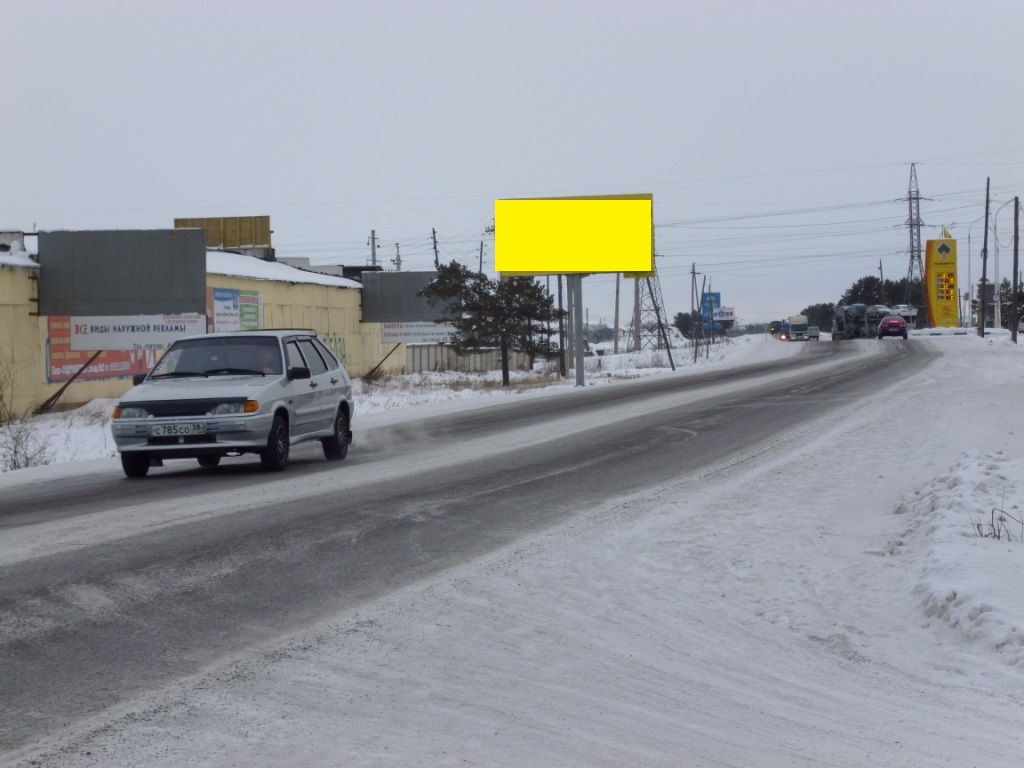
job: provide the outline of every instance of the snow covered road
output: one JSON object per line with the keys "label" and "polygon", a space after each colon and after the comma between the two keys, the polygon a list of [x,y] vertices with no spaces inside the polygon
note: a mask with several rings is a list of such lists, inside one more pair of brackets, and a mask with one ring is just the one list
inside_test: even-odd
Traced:
{"label": "snow covered road", "polygon": [[27,751],[7,756],[3,764],[69,766],[471,765],[1016,766],[1023,752],[1024,543],[979,537],[973,527],[995,506],[1021,515],[1024,412],[1019,407],[1024,357],[1015,346],[967,337],[910,340],[939,348],[944,357],[904,387],[879,383],[876,397],[783,438],[770,450],[726,461],[678,481],[600,505],[550,530],[129,703]]}

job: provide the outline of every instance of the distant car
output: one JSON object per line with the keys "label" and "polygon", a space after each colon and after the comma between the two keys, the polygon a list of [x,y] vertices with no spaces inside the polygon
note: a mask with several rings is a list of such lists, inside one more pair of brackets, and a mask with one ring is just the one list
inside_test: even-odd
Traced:
{"label": "distant car", "polygon": [[351,380],[345,368],[313,331],[292,329],[210,334],[175,340],[149,373],[135,376],[135,387],[123,396],[114,410],[111,429],[125,475],[131,478],[145,477],[151,465],[165,459],[194,458],[204,468],[216,467],[223,457],[254,453],[260,457],[264,469],[275,472],[286,468],[291,445],[318,439],[328,460],[344,460],[352,439],[351,426],[353,408]]}
{"label": "distant car", "polygon": [[817,341],[820,340],[820,329],[816,326],[808,326],[806,335],[808,340],[813,340]]}
{"label": "distant car", "polygon": [[783,325],[782,321],[770,321],[769,332],[773,334],[779,333]]}
{"label": "distant car", "polygon": [[888,336],[900,336],[904,339],[908,338],[907,322],[901,317],[897,316],[887,316],[879,322],[877,334],[878,340]]}

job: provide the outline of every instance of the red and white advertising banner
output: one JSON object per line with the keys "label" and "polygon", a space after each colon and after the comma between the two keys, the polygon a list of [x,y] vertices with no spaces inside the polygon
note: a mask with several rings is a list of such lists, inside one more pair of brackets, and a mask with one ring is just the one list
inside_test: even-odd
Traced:
{"label": "red and white advertising banner", "polygon": [[164,350],[174,339],[206,333],[206,316],[197,313],[181,314],[127,316],[70,316],[70,346],[72,350],[81,351],[116,350]]}

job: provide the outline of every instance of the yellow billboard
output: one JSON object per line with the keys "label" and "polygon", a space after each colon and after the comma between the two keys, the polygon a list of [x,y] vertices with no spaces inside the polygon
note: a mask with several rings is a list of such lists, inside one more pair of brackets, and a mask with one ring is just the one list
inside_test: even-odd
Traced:
{"label": "yellow billboard", "polygon": [[956,240],[951,238],[926,241],[925,277],[928,314],[931,327],[959,327],[959,297],[957,279],[957,255]]}
{"label": "yellow billboard", "polygon": [[653,194],[645,194],[495,200],[495,269],[501,274],[530,275],[583,273],[650,272],[654,269],[653,243]]}

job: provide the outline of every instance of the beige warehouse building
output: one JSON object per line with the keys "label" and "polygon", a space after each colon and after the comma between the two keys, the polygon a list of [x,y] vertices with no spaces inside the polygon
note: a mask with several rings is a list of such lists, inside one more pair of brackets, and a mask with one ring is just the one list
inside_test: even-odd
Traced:
{"label": "beige warehouse building", "polygon": [[[30,413],[59,393],[61,405],[78,404],[97,398],[117,398],[132,386],[131,374],[152,361],[138,353],[103,351],[73,381],[69,380],[93,357],[93,352],[70,349],[68,318],[38,314],[40,266],[26,248],[22,233],[0,234],[0,407],[8,418]],[[380,324],[361,322],[361,284],[356,280],[313,272],[243,254],[223,251],[207,251],[208,324],[216,312],[217,323],[226,319],[215,305],[219,296],[237,297],[242,303],[241,326],[311,328],[336,352],[354,378],[363,375],[379,364],[395,347],[382,341]],[[389,373],[404,373],[407,356],[400,350],[387,359],[380,370]]]}

